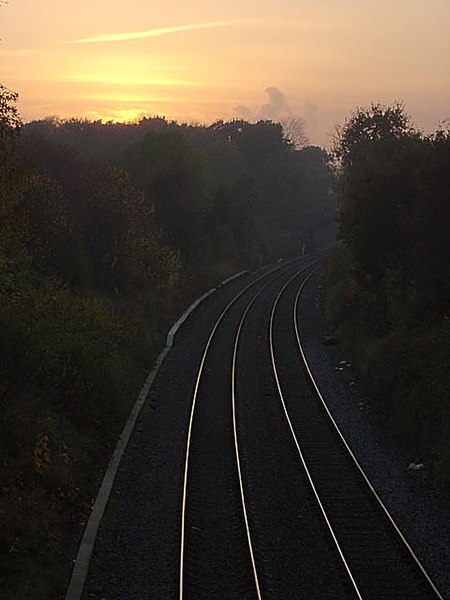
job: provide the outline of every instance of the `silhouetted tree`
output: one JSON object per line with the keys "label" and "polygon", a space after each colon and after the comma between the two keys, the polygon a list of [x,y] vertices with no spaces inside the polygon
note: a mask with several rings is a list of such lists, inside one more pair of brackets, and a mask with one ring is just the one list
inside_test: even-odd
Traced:
{"label": "silhouetted tree", "polygon": [[211,184],[206,162],[198,150],[196,150],[182,134],[175,132],[151,132],[123,152],[121,161],[135,184],[145,191],[146,205],[154,211],[156,221],[166,239],[174,244],[186,256],[195,249],[197,240],[204,232],[205,219],[211,207]]}
{"label": "silhouetted tree", "polygon": [[305,130],[305,122],[301,117],[290,116],[292,117],[287,117],[281,120],[281,123],[285,137],[294,148],[298,150],[307,146],[309,142],[308,137]]}
{"label": "silhouetted tree", "polygon": [[401,106],[385,107],[374,105],[368,109],[359,109],[339,131],[335,140],[334,154],[338,161],[338,184],[341,195],[340,232],[363,276],[378,287],[389,273],[396,272],[397,285],[414,286],[425,303],[450,299],[446,260],[450,252],[449,210],[450,205],[449,178],[449,133],[444,131],[427,137],[413,129],[410,119]]}
{"label": "silhouetted tree", "polygon": [[337,133],[334,141],[333,152],[338,162],[337,174],[341,196],[341,235],[352,251],[358,263],[372,276],[378,278],[382,277],[385,268],[392,265],[401,249],[400,223],[406,219],[410,212],[413,195],[413,173],[420,163],[420,137],[412,128],[410,119],[400,104],[389,107],[374,105],[367,109],[358,109]]}

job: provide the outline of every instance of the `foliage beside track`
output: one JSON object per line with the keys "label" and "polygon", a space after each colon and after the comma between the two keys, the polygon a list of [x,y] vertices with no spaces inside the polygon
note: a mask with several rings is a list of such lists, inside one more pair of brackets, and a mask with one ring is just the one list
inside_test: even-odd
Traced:
{"label": "foliage beside track", "polygon": [[450,132],[444,129],[427,136],[415,130],[401,105],[386,107],[374,105],[366,109],[358,109],[337,132],[334,149],[337,188],[340,194],[340,234],[342,245],[329,260],[326,273],[326,305],[331,321],[368,385],[374,414],[389,426],[414,462],[424,462],[443,486],[450,492],[450,412],[448,367],[450,363],[450,282],[448,264],[450,253]]}
{"label": "foliage beside track", "polygon": [[0,85],[0,451],[1,588],[4,598],[60,598],[67,583],[82,529],[113,446],[146,375],[163,344],[168,326],[192,299],[234,271],[257,266],[283,255],[300,253],[304,243],[313,244],[311,232],[334,217],[335,208],[326,153],[317,147],[295,148],[284,136],[280,125],[273,123],[219,122],[209,127],[180,125],[156,118],[129,124],[47,120],[22,126],[16,107],[17,96]]}

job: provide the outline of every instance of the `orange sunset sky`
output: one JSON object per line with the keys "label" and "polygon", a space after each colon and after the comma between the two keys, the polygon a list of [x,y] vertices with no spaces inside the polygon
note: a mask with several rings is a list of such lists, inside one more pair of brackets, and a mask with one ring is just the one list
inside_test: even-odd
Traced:
{"label": "orange sunset sky", "polygon": [[26,121],[51,115],[86,117],[94,119],[130,120],[141,115],[164,115],[170,119],[208,123],[219,118],[243,117],[249,119],[301,116],[306,122],[307,133],[312,143],[328,145],[330,132],[357,106],[376,101],[386,103],[402,100],[418,126],[429,132],[450,116],[450,0],[230,0],[218,3],[200,0],[79,0],[75,2],[60,0],[12,0],[0,6],[0,82],[20,94],[19,111]]}

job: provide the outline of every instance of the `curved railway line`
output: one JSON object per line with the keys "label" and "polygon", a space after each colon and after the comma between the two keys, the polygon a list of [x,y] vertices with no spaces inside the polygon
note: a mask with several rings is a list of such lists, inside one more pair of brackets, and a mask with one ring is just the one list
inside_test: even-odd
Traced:
{"label": "curved railway line", "polygon": [[[289,272],[295,267],[290,263],[262,275],[242,289],[226,306],[213,326],[201,358],[193,394],[187,436],[181,512],[179,586],[179,597],[211,597],[211,587],[217,583],[215,576],[205,585],[205,574],[196,573],[198,565],[203,563],[200,557],[196,560],[191,560],[191,571],[195,574],[185,583],[185,556],[187,543],[191,543],[191,550],[203,529],[194,523],[201,520],[200,515],[202,505],[225,487],[228,491],[230,500],[228,520],[235,544],[229,547],[229,553],[222,549],[223,559],[233,566],[232,572],[239,573],[242,580],[233,593],[228,589],[227,594],[236,593],[238,597],[253,597],[252,588],[256,593],[256,598],[262,598],[259,584],[246,508],[244,487],[241,471],[235,407],[235,377],[228,378],[228,372],[219,373],[214,369],[211,386],[214,396],[223,396],[223,402],[216,407],[223,419],[219,424],[218,431],[211,431],[210,421],[217,420],[217,414],[210,415],[208,400],[198,410],[197,405],[198,399],[202,392],[201,385],[204,372],[209,370],[205,361],[210,357],[212,344],[220,325],[222,325],[232,309],[238,309],[238,331],[235,340],[228,335],[228,339],[216,344],[216,352],[223,354],[223,344],[227,342],[230,348],[229,356],[233,355],[233,363],[235,362],[239,333],[247,313],[260,294],[273,283],[273,279],[266,280],[271,277],[277,280],[287,268]],[[198,461],[205,468],[202,462],[207,458],[210,464],[220,439],[220,449],[234,456],[236,463],[228,460],[223,465],[223,453],[216,457],[219,463],[215,465],[209,464],[208,469],[214,476],[220,466],[225,475],[222,485],[217,485],[216,477],[196,484],[197,473],[192,474],[192,450],[195,415],[199,431],[196,438],[202,438],[203,448],[197,451]],[[191,496],[198,495],[191,503],[191,513],[195,513],[188,516],[188,481],[192,481]],[[259,287],[251,296],[250,301],[246,301],[245,293]],[[240,553],[244,555],[241,559],[242,564],[235,564]],[[187,531],[190,531],[192,540],[187,540]],[[197,549],[202,552],[201,544],[197,541]],[[228,333],[230,329],[229,324],[225,322]],[[217,594],[225,592],[219,587]],[[227,534],[226,530],[221,533],[224,538]],[[243,306],[236,306],[239,300]],[[208,392],[203,392],[204,396],[208,396]],[[251,572],[246,568],[251,565]],[[217,388],[220,394],[214,393]],[[190,519],[191,525],[186,523]],[[217,555],[217,548],[213,552]],[[213,505],[210,510],[215,510]]]}
{"label": "curved railway line", "polygon": [[345,441],[320,394],[302,349],[299,322],[299,300],[302,289],[314,271],[317,259],[306,257],[284,264],[263,274],[240,290],[227,304],[213,326],[200,360],[192,398],[187,432],[181,504],[178,599],[249,598],[362,598],[443,598],[395,524]]}
{"label": "curved railway line", "polygon": [[[444,600],[440,592],[425,569],[412,548],[399,528],[358,461],[355,455],[348,444],[338,425],[332,415],[324,398],[321,393],[308,363],[303,347],[300,334],[299,317],[299,302],[301,293],[308,280],[306,279],[299,288],[295,298],[293,314],[294,327],[298,349],[311,382],[317,397],[324,409],[326,414],[333,426],[343,447],[351,458],[354,465],[361,476],[363,485],[367,485],[372,495],[371,499],[375,500],[377,506],[382,510],[382,518],[386,516],[388,525],[392,528],[397,543],[399,542],[403,552],[411,563],[413,569],[418,568],[422,581],[425,585],[427,592],[432,592],[432,596]],[[377,582],[382,581],[384,593],[386,589],[386,582],[383,576],[385,572],[381,573],[382,578]],[[378,594],[376,597],[381,598],[381,592],[374,592]],[[395,594],[395,588],[391,591]],[[355,591],[357,586],[355,581]]]}

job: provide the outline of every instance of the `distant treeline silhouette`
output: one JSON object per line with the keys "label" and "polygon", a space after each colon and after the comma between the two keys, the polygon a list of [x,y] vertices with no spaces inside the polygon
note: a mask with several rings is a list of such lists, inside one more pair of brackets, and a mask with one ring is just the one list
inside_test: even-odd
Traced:
{"label": "distant treeline silhouette", "polygon": [[281,125],[267,121],[251,124],[244,121],[218,122],[210,126],[177,124],[160,117],[143,119],[133,124],[102,123],[76,119],[47,119],[22,126],[16,107],[17,94],[0,87],[0,431],[2,495],[0,501],[2,563],[0,577],[5,598],[58,598],[66,585],[80,522],[85,520],[103,468],[135,396],[163,342],[167,327],[193,297],[235,271],[301,252],[304,242],[309,247],[322,241],[312,234],[336,217],[328,154],[318,147],[299,148],[284,137]]}

